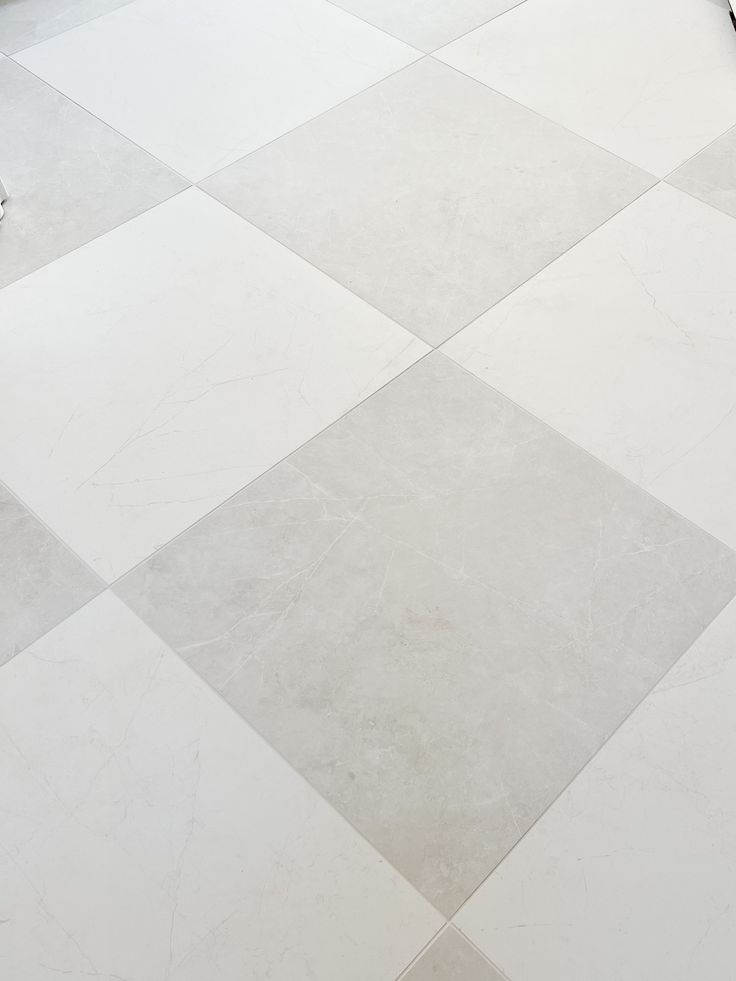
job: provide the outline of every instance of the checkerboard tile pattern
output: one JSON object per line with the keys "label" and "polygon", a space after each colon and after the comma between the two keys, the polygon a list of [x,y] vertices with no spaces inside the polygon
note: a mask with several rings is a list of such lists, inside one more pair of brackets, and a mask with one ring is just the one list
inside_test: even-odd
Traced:
{"label": "checkerboard tile pattern", "polygon": [[224,0],[17,0],[0,6],[0,174],[9,192],[0,243],[0,962],[12,981],[97,977],[130,981],[603,981],[730,977],[736,900],[736,788],[732,777],[736,609],[736,206],[736,38],[722,0],[630,0],[594,8],[580,0],[407,0]]}

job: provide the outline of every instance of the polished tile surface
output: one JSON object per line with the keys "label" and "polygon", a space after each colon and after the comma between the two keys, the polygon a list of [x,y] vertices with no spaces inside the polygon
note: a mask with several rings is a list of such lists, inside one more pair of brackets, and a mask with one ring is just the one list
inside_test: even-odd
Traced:
{"label": "polished tile surface", "polygon": [[[0,330],[5,352],[0,374],[0,472],[45,521],[108,581],[116,578],[401,371],[425,351],[423,344],[198,190],[193,189],[0,293]],[[28,387],[25,366],[33,362],[34,386]]]}
{"label": "polished tile surface", "polygon": [[661,184],[452,340],[445,349],[451,357],[722,540],[736,547],[736,510],[733,505],[736,476],[736,312],[732,259],[736,253],[736,222],[668,185]]}
{"label": "polished tile surface", "polygon": [[10,54],[51,37],[123,5],[131,0],[3,0],[2,8],[0,12],[0,51]]}
{"label": "polished tile surface", "polygon": [[720,981],[731,976],[736,910],[733,900],[736,874],[736,720],[732,709],[736,692],[736,604],[730,605],[548,812],[463,910],[458,923],[514,981],[567,981],[571,978],[594,978],[604,981],[696,978]]}
{"label": "polished tile surface", "polygon": [[731,216],[736,218],[736,127],[734,127],[686,163],[668,178],[668,182]]}
{"label": "polished tile surface", "polygon": [[0,175],[10,196],[5,206],[6,218],[0,227],[0,288],[87,242],[162,201],[183,188],[186,183],[167,168],[8,59],[0,59],[1,124]]}
{"label": "polished tile surface", "polygon": [[729,23],[726,6],[700,0],[620,0],[614,3],[592,3],[588,0],[529,0],[437,53],[441,59],[661,178],[736,122],[736,39]]}
{"label": "polished tile surface", "polygon": [[651,185],[652,178],[443,65],[425,59],[205,182],[207,190],[428,342],[436,345],[474,318]]}
{"label": "polished tile surface", "polygon": [[467,940],[453,928],[449,927],[431,945],[406,974],[402,976],[401,981],[504,981],[487,960],[479,954]]}
{"label": "polished tile surface", "polygon": [[0,483],[0,632],[0,665],[80,607],[103,588],[103,584]]}
{"label": "polished tile surface", "polygon": [[521,0],[453,0],[452,4],[443,0],[401,0],[400,4],[393,0],[335,0],[339,6],[423,51],[431,51],[443,45],[517,5]]}
{"label": "polished tile surface", "polygon": [[736,876],[732,648],[736,622],[736,47],[726,0],[453,0],[0,0],[0,200],[9,192],[0,226],[0,981],[499,981],[732,981]]}
{"label": "polished tile surface", "polygon": [[439,915],[122,604],[107,592],[4,667],[0,689],[0,867],[2,871],[0,953],[6,978],[21,981],[55,976],[228,981],[293,981],[297,978],[371,981],[394,977],[441,923]]}
{"label": "polished tile surface", "polygon": [[735,555],[486,387],[440,354],[433,354],[164,549],[119,584],[116,591],[208,680],[440,909],[452,913],[547,806],[613,729],[736,591]]}
{"label": "polished tile surface", "polygon": [[20,54],[20,62],[192,181],[197,181],[345,99],[414,60],[420,53],[323,0],[270,0],[266,3],[219,0],[215,17],[209,0],[138,0]]}

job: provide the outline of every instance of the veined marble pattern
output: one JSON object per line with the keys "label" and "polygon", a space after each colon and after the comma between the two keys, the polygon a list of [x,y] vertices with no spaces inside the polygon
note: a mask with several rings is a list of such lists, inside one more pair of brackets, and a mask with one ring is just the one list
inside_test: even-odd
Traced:
{"label": "veined marble pattern", "polygon": [[203,184],[211,193],[431,344],[439,344],[649,187],[654,179],[447,67],[428,59],[403,71],[213,177]]}
{"label": "veined marble pattern", "polygon": [[0,58],[1,127],[0,176],[10,196],[5,205],[6,218],[0,226],[0,288],[113,228],[185,188],[185,182],[174,173],[9,59]]}
{"label": "veined marble pattern", "polygon": [[732,640],[736,624],[736,38],[723,0],[216,0],[0,0],[0,225],[0,981],[620,981],[735,981],[736,862]]}
{"label": "veined marble pattern", "polygon": [[413,362],[427,348],[412,336],[197,189],[191,189],[0,293],[0,335],[4,353],[0,370],[0,474],[62,538],[104,578],[111,582]]}
{"label": "veined marble pattern", "polygon": [[30,981],[60,975],[153,981],[249,981],[306,979],[378,981],[394,977],[441,923],[441,917],[175,656],[115,598],[106,592],[3,668],[0,690],[0,957],[7,979]]}
{"label": "veined marble pattern", "polygon": [[692,978],[720,981],[731,976],[736,907],[733,902],[736,873],[736,719],[732,708],[736,691],[736,603],[731,604],[546,814],[462,911],[457,922],[514,981],[567,981],[571,978],[595,978],[601,981],[648,981],[655,977],[683,981]]}
{"label": "veined marble pattern", "polygon": [[115,590],[208,680],[443,912],[453,913],[641,698],[736,591],[736,555],[508,402],[437,352],[414,367],[123,579]]}
{"label": "veined marble pattern", "polygon": [[592,3],[587,0],[529,0],[442,49],[437,57],[661,178],[736,123],[736,45],[725,5],[689,0],[620,0],[614,3]]}
{"label": "veined marble pattern", "polygon": [[736,547],[736,450],[736,296],[733,273],[736,250],[736,222],[666,184],[659,185],[449,342],[443,350],[457,361],[722,540]]}
{"label": "veined marble pattern", "polygon": [[208,0],[137,0],[22,53],[18,61],[194,182],[199,180],[315,116],[419,57],[419,52],[350,15],[325,0],[218,0],[216,17]]}

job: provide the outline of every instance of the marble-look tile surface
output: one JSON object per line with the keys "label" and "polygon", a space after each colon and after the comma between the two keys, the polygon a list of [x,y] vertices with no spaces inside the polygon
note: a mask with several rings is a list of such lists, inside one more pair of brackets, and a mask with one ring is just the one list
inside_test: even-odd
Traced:
{"label": "marble-look tile surface", "polygon": [[443,0],[403,0],[399,4],[393,0],[335,0],[339,6],[423,51],[429,52],[449,42],[515,6],[521,0],[453,0],[452,4]]}
{"label": "marble-look tile surface", "polygon": [[400,981],[503,981],[501,976],[472,946],[461,934],[451,926],[438,937],[411,968],[401,977]]}
{"label": "marble-look tile surface", "polygon": [[736,217],[736,126],[686,163],[668,178],[668,182],[731,216]]}
{"label": "marble-look tile surface", "polygon": [[732,602],[461,911],[458,923],[514,981],[560,981],[589,978],[599,981],[651,981],[654,977],[681,981],[722,981],[733,976],[733,954],[736,931],[736,744],[736,605]]}
{"label": "marble-look tile surface", "polygon": [[0,59],[0,91],[2,95],[0,174],[9,194],[0,236],[0,288],[150,208],[185,187],[183,179],[9,59]]}
{"label": "marble-look tile surface", "polygon": [[418,52],[324,0],[270,0],[266,3],[220,0],[214,10],[209,0],[138,0],[20,54],[19,61],[192,181],[196,182],[416,59]]}
{"label": "marble-look tile surface", "polygon": [[613,3],[592,3],[588,0],[529,0],[438,52],[441,59],[661,178],[736,122],[736,45],[725,7],[700,0],[623,0]]}
{"label": "marble-look tile surface", "polygon": [[103,584],[0,483],[0,665],[81,606],[103,588]]}
{"label": "marble-look tile surface", "polygon": [[191,189],[0,292],[0,476],[81,556],[110,582],[393,377],[427,350],[420,341],[197,189]]}
{"label": "marble-look tile surface", "polygon": [[736,476],[736,314],[733,259],[736,254],[736,221],[677,190],[661,184],[454,338],[444,348],[451,357],[722,540],[736,547],[736,512],[733,499]]}
{"label": "marble-look tile surface", "polygon": [[4,0],[0,5],[0,50],[10,54],[51,37],[125,4],[131,0]]}
{"label": "marble-look tile surface", "polygon": [[650,186],[652,178],[453,70],[428,59],[401,72],[210,179],[204,186],[220,199],[430,343],[440,343]]}
{"label": "marble-look tile surface", "polygon": [[0,701],[0,958],[7,981],[43,981],[60,976],[148,981],[294,981],[298,979],[377,981],[394,978],[441,924],[441,917],[263,741],[111,594],[105,593],[2,668]]}
{"label": "marble-look tile surface", "polygon": [[237,708],[441,910],[452,913],[531,824],[627,713],[736,592],[736,555],[507,401],[440,354],[433,353],[131,573],[115,590]]}

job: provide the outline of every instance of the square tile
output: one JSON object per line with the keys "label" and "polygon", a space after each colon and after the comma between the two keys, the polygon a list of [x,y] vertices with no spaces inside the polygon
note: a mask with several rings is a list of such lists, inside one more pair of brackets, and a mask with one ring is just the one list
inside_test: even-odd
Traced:
{"label": "square tile", "polygon": [[0,457],[3,476],[37,514],[106,580],[113,580],[385,383],[427,350],[420,341],[194,187],[92,243],[0,292],[0,336],[4,352],[0,372]]}
{"label": "square tile", "polygon": [[125,4],[131,0],[4,0],[0,9],[0,50],[11,54],[60,33]]}
{"label": "square tile", "polygon": [[267,3],[244,3],[239,0],[220,0],[215,6],[208,0],[138,0],[23,53],[20,62],[191,180],[196,182],[418,58],[418,52],[324,0],[271,0]]}
{"label": "square tile", "polygon": [[0,617],[0,665],[85,603],[103,588],[103,584],[4,487],[0,484]]}
{"label": "square tile", "polygon": [[460,926],[516,981],[566,981],[585,977],[605,981],[696,978],[700,981],[723,981],[732,974],[734,936],[736,932],[736,768],[736,718],[733,707],[736,691],[736,605],[732,602],[516,848],[458,915]]}
{"label": "square tile", "polygon": [[733,257],[736,252],[736,221],[664,184],[658,186],[453,339],[443,349],[465,367],[728,544],[736,547],[736,511],[732,505],[736,471],[736,297],[733,287]]}
{"label": "square tile", "polygon": [[428,342],[439,344],[652,184],[652,178],[443,65],[427,58],[210,179],[205,185],[210,192]]}
{"label": "square tile", "polygon": [[338,5],[380,28],[423,51],[430,52],[515,6],[520,0],[454,0],[450,5],[444,0],[403,0],[399,4],[393,0],[338,0]]}
{"label": "square tile", "polygon": [[115,590],[202,674],[443,912],[454,911],[596,750],[604,739],[736,592],[736,555],[437,353],[429,356],[120,581]]}
{"label": "square tile", "polygon": [[472,946],[461,934],[452,927],[448,927],[430,946],[406,974],[402,976],[401,981],[503,981],[502,977]]}
{"label": "square tile", "polygon": [[463,37],[438,53],[437,57],[661,178],[736,122],[736,46],[726,10],[716,4],[686,0],[619,0],[615,3],[592,3],[588,0],[528,0],[507,14]]}
{"label": "square tile", "polygon": [[112,595],[106,592],[3,668],[0,692],[0,867],[2,876],[0,950],[5,978],[33,981],[57,976],[183,981],[294,981],[300,979],[379,981],[395,977],[442,923],[440,916],[264,742]]}
{"label": "square tile", "polygon": [[0,288],[161,202],[187,185],[180,177],[7,58],[0,58],[0,90],[2,94],[2,154],[0,174],[9,194],[0,233]]}
{"label": "square tile", "polygon": [[719,209],[729,215],[736,217],[736,126],[686,163],[668,178],[668,183]]}

